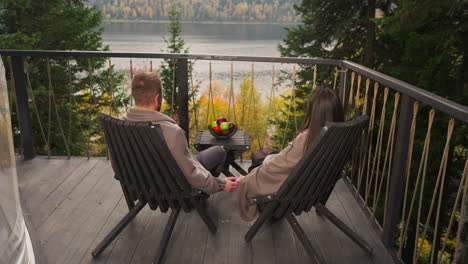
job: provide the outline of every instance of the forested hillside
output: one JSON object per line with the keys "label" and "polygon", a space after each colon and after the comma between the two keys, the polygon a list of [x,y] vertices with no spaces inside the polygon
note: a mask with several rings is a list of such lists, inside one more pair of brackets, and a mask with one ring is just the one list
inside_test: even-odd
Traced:
{"label": "forested hillside", "polygon": [[[254,22],[296,22],[300,19],[296,16],[293,5],[300,0],[180,0],[176,2],[182,21],[231,21]],[[174,0],[91,0],[89,3],[102,10],[105,19],[144,20],[167,20],[171,4]]]}

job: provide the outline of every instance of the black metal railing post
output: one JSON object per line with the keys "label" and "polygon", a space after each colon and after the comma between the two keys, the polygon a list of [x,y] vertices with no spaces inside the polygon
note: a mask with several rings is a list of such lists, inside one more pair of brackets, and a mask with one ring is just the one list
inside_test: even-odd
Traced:
{"label": "black metal railing post", "polygon": [[388,199],[388,204],[386,208],[386,218],[384,218],[382,239],[387,248],[393,247],[396,238],[397,230],[401,215],[401,206],[403,199],[405,182],[405,178],[408,161],[408,149],[413,111],[413,99],[407,95],[403,94],[401,104],[396,142],[389,188]]}
{"label": "black metal railing post", "polygon": [[32,127],[29,108],[28,103],[28,96],[27,92],[25,75],[23,57],[19,56],[11,56],[14,86],[15,90],[17,107],[18,111],[20,132],[21,140],[23,151],[23,158],[26,160],[31,159],[35,157],[32,131]]}
{"label": "black metal railing post", "polygon": [[179,114],[178,112],[179,120],[179,125],[186,133],[187,140],[189,137],[189,109],[188,104],[189,100],[188,89],[188,59],[178,59],[176,68],[177,70],[177,78],[178,94]]}

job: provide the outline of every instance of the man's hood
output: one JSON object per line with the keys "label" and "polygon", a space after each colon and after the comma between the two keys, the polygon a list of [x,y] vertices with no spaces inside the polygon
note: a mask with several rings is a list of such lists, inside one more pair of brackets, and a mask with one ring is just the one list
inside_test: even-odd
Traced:
{"label": "man's hood", "polygon": [[167,122],[174,124],[177,124],[174,120],[167,116],[157,111],[146,109],[139,107],[131,107],[127,112],[122,118],[126,120],[133,121],[140,121],[145,120],[150,121],[154,123]]}

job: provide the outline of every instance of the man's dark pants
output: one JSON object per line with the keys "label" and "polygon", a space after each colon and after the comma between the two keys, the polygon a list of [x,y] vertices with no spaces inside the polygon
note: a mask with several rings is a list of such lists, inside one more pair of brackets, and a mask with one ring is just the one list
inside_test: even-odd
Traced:
{"label": "man's dark pants", "polygon": [[225,163],[227,154],[225,150],[220,146],[213,146],[196,154],[195,156],[197,159],[213,176],[218,177],[225,169]]}

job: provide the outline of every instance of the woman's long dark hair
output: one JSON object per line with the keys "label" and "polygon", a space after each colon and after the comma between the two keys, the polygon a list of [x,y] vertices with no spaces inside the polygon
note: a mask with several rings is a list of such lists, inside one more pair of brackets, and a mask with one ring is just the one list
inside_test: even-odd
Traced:
{"label": "woman's long dark hair", "polygon": [[304,147],[304,152],[308,149],[312,141],[320,132],[327,121],[336,122],[344,122],[344,111],[341,103],[338,97],[334,91],[326,86],[321,85],[311,91],[308,97],[306,116],[303,126],[300,131],[301,132],[309,131],[308,132]]}

